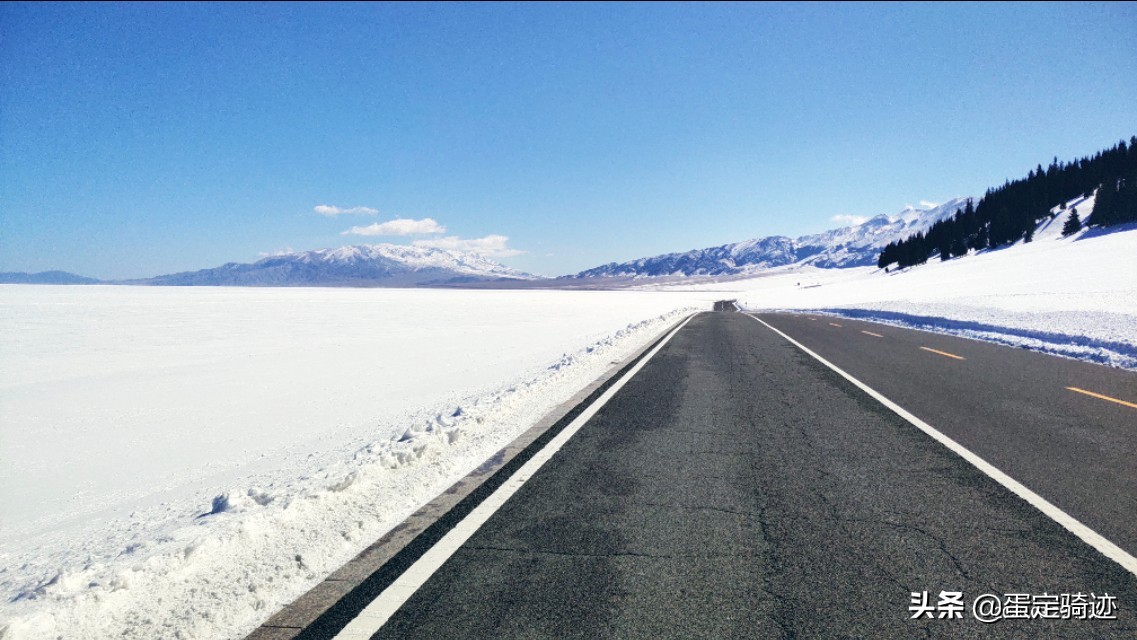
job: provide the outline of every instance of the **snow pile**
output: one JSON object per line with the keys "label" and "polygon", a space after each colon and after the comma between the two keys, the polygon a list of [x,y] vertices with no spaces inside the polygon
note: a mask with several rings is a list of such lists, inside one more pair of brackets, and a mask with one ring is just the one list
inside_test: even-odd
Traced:
{"label": "snow pile", "polygon": [[[1113,312],[1025,312],[981,306],[988,300],[971,301],[964,299],[951,304],[889,304],[890,310],[877,309],[875,304],[823,310],[831,314],[999,343],[1133,370],[1137,370],[1137,314]],[[898,308],[909,308],[909,312],[897,311]]]}
{"label": "snow pile", "polygon": [[582,388],[680,318],[707,295],[618,292],[72,287],[0,286],[0,451],[0,590],[0,638],[239,638],[312,586]]}

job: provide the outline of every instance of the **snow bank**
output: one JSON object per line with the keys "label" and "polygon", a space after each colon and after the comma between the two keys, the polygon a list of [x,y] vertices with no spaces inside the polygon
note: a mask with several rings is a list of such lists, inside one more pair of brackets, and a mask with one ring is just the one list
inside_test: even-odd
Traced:
{"label": "snow bank", "polygon": [[695,294],[615,292],[61,287],[0,286],[0,452],[0,590],[0,638],[240,638],[593,380],[706,298]]}
{"label": "snow bank", "polygon": [[[818,310],[822,313],[983,340],[1137,371],[1137,315],[1105,312],[1043,312],[1025,313],[985,307],[954,304],[910,304],[911,313],[877,309],[872,305]],[[906,305],[891,304],[892,310]]]}

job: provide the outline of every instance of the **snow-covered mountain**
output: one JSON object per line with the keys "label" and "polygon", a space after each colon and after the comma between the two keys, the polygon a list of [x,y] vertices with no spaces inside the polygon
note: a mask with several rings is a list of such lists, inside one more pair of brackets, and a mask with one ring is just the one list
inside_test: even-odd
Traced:
{"label": "snow-covered mountain", "polygon": [[924,208],[908,207],[894,215],[879,215],[863,223],[793,239],[782,236],[773,236],[680,253],[673,253],[621,263],[612,263],[577,273],[573,278],[727,275],[747,274],[778,266],[798,264],[827,268],[863,266],[875,264],[881,249],[890,242],[928,228],[937,221],[950,216],[965,206],[967,198],[956,198],[937,206]]}
{"label": "snow-covered mountain", "polygon": [[216,268],[166,275],[133,282],[131,284],[207,286],[428,286],[499,280],[533,280],[535,276],[507,267],[479,254],[427,247],[375,244],[306,251],[270,256],[251,264],[229,263]]}

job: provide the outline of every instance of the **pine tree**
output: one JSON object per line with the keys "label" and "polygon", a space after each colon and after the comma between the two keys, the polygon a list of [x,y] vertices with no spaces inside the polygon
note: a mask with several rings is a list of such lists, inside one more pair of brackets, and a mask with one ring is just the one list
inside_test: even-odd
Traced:
{"label": "pine tree", "polygon": [[1062,236],[1067,237],[1081,230],[1082,226],[1081,221],[1076,208],[1074,208],[1064,224],[1062,231]]}
{"label": "pine tree", "polygon": [[[1124,180],[1118,195],[1118,214],[1119,222],[1137,222],[1137,168],[1135,168],[1128,179]],[[1136,158],[1137,160],[1137,153],[1131,153]]]}
{"label": "pine tree", "polygon": [[980,251],[987,248],[987,243],[986,226],[982,225],[977,228],[974,236],[969,239],[969,249],[972,249],[976,251]]}
{"label": "pine tree", "polygon": [[1095,202],[1091,215],[1089,224],[1100,227],[1104,227],[1109,226],[1118,222],[1115,204],[1116,184],[1112,181],[1108,181],[1099,187],[1096,193]]}
{"label": "pine tree", "polygon": [[897,244],[895,241],[889,243],[882,251],[878,260],[878,268],[887,268],[888,265],[897,262],[897,255],[898,251]]}
{"label": "pine tree", "polygon": [[947,262],[951,257],[950,243],[946,240],[939,246],[938,250],[940,257],[941,261]]}
{"label": "pine tree", "polygon": [[967,255],[968,251],[965,239],[961,234],[955,238],[953,240],[951,247],[951,253],[953,257],[961,257]]}

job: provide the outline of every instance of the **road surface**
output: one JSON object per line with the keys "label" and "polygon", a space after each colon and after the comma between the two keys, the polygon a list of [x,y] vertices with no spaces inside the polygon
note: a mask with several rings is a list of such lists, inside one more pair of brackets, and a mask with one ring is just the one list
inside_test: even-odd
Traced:
{"label": "road surface", "polygon": [[[374,635],[381,638],[562,637],[1137,637],[1137,577],[747,313],[704,313],[693,318],[407,600]],[[1132,554],[1136,543],[1134,497],[1137,408],[1118,403],[1137,401],[1137,375],[1127,372],[966,340],[819,316],[760,315],[769,323],[928,422]],[[971,605],[984,593],[1041,606],[1060,594],[1083,594],[1106,608],[1109,619],[1004,619],[988,624],[976,621]],[[942,592],[962,592],[963,616],[954,619],[950,603],[936,608]],[[360,612],[369,602],[348,596],[336,615]],[[325,620],[301,636],[316,637],[339,630]],[[928,592],[931,619],[912,608]]]}

